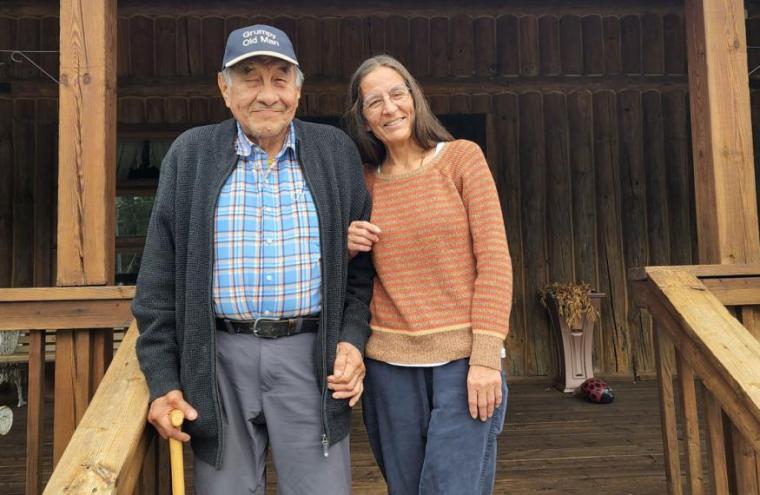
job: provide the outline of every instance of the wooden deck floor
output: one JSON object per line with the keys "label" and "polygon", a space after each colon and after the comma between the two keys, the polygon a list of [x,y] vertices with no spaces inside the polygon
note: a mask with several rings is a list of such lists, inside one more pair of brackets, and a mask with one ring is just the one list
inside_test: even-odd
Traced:
{"label": "wooden deck floor", "polygon": [[[636,382],[612,382],[617,397],[611,405],[592,404],[560,393],[541,384],[516,384],[511,386],[505,432],[500,436],[495,494],[665,494],[665,484],[656,381]],[[14,405],[15,422],[10,433],[0,439],[0,494],[14,495],[23,493],[25,438],[25,408],[15,408],[15,395],[5,387],[0,395],[0,405]],[[386,494],[385,485],[372,457],[361,420],[357,413],[352,434],[352,455],[354,494]],[[51,428],[47,427],[45,477],[50,475]],[[275,493],[274,484],[270,484],[271,493]],[[188,485],[193,484],[189,472]]]}

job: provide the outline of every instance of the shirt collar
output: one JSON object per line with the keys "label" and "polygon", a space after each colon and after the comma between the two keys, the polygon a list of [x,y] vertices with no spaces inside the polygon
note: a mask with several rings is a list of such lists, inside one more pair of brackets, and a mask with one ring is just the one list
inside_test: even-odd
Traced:
{"label": "shirt collar", "polygon": [[[242,158],[250,157],[254,150],[263,153],[263,150],[257,145],[251,141],[243,131],[239,123],[236,122],[237,128],[237,136],[235,142],[236,153]],[[296,150],[295,145],[295,127],[292,121],[289,125],[289,131],[281,149],[278,153],[276,158],[278,158],[288,149],[292,150],[294,155]]]}

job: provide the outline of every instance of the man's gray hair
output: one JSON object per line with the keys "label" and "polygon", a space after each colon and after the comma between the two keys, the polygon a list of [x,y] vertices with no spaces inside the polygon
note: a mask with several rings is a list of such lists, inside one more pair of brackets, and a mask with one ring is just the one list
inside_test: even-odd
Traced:
{"label": "man's gray hair", "polygon": [[[232,67],[225,67],[221,72],[222,75],[227,86],[231,86],[232,82]],[[299,66],[295,66],[296,75],[295,73],[297,87],[301,88],[305,79],[304,75]]]}

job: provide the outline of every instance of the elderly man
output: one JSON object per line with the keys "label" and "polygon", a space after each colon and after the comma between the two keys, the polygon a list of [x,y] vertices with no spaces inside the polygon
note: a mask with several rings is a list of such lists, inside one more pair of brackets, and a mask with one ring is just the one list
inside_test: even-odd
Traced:
{"label": "elderly man", "polygon": [[[345,231],[352,220],[369,218],[370,205],[358,153],[347,135],[333,127],[294,120],[303,80],[292,45],[284,31],[258,24],[230,33],[218,82],[223,98],[235,119],[186,131],[175,141],[164,160],[133,305],[140,332],[136,351],[150,389],[151,404],[148,419],[162,436],[191,442],[195,456],[195,481],[197,494],[265,493],[265,455],[270,445],[281,494],[350,494],[349,433],[351,409],[361,396],[364,371],[362,355],[367,337],[373,268],[367,255],[348,260]],[[172,427],[167,416],[174,407],[185,412],[187,434]]]}

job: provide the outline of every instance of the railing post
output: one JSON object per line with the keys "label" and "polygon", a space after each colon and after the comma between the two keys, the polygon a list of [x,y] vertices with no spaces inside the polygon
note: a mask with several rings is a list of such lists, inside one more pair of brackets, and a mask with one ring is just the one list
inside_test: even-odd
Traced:
{"label": "railing post", "polygon": [[91,388],[93,392],[96,390],[104,375],[113,357],[113,349],[114,343],[113,330],[101,330],[94,333],[92,339],[93,352],[92,361]]}
{"label": "railing post", "polygon": [[42,487],[41,470],[41,452],[44,434],[45,366],[45,346],[46,332],[42,330],[34,330],[29,332],[28,392],[27,419],[26,473],[26,495],[35,495],[40,493]]}
{"label": "railing post", "polygon": [[[754,451],[745,438],[740,432],[735,431],[734,441],[733,445],[736,468],[736,477],[737,487],[742,487],[749,490],[755,490],[747,493],[760,493],[760,453]],[[745,327],[756,339],[760,340],[760,306],[756,305],[746,305],[737,308],[736,315]]]}
{"label": "railing post", "polygon": [[681,480],[681,476],[675,405],[675,399],[673,387],[673,368],[667,356],[672,353],[673,345],[665,332],[655,318],[654,325],[655,355],[657,371],[659,398],[662,426],[663,449],[668,491],[669,495],[683,495],[683,490]]}
{"label": "railing post", "polygon": [[750,444],[743,435],[736,427],[732,425],[732,435],[733,455],[735,467],[736,483],[736,491],[740,494],[756,494],[760,493],[760,488],[758,484],[756,457],[755,452]]}
{"label": "railing post", "polygon": [[681,400],[684,423],[683,428],[688,460],[688,476],[691,495],[700,495],[704,493],[701,448],[697,410],[697,404],[693,370],[684,360],[683,356],[677,352],[677,365],[681,396]]}
{"label": "railing post", "polygon": [[729,491],[725,446],[725,437],[723,427],[723,416],[722,409],[712,393],[702,385],[702,392],[705,403],[705,417],[707,432],[708,446],[710,453],[714,488],[716,495],[728,495]]}
{"label": "railing post", "polygon": [[77,425],[85,412],[92,394],[91,384],[92,356],[91,336],[89,330],[59,330],[56,335],[55,382],[53,455],[53,466],[58,463]]}

